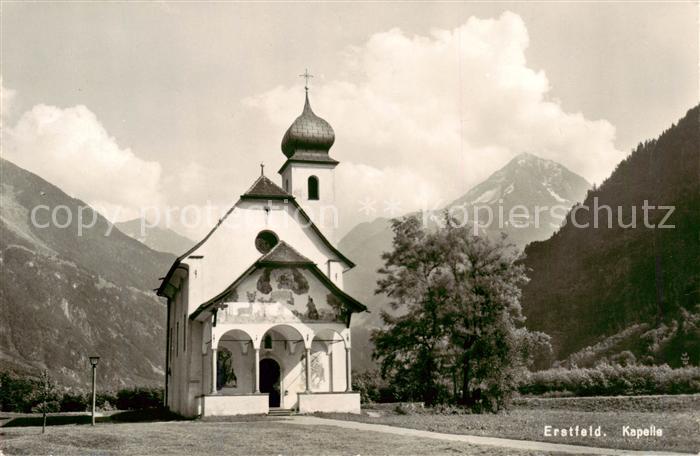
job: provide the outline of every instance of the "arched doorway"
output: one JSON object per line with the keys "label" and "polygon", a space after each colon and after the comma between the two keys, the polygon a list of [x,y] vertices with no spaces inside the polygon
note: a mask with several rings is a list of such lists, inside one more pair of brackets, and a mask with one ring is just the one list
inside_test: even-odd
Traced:
{"label": "arched doorway", "polygon": [[261,393],[269,393],[269,407],[280,407],[280,374],[281,372],[279,364],[274,359],[266,358],[261,360],[259,365],[260,375],[260,389]]}

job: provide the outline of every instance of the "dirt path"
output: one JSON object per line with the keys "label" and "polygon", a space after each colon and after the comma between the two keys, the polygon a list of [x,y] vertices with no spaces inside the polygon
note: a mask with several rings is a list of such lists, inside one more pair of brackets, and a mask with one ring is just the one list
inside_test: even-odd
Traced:
{"label": "dirt path", "polygon": [[289,424],[311,426],[335,426],[350,429],[426,438],[462,442],[477,445],[483,445],[522,450],[537,451],[549,453],[554,453],[602,455],[687,455],[687,453],[624,450],[563,444],[535,441],[530,441],[502,438],[442,433],[391,426],[350,421],[339,420],[307,416],[293,416],[283,421]]}

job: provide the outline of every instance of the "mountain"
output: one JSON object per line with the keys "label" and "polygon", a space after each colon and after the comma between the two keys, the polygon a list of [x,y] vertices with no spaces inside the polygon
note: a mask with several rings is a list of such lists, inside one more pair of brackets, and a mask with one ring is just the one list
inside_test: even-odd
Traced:
{"label": "mountain", "polygon": [[[487,221],[489,211],[494,216],[493,223],[483,228],[482,233],[488,236],[500,236],[501,231],[506,233],[510,241],[520,248],[533,241],[546,239],[559,228],[569,208],[583,199],[590,185],[585,179],[557,163],[524,152],[515,157],[503,167],[443,209],[427,215],[427,223],[432,224],[441,219],[444,209],[453,208],[452,213],[458,217],[466,213],[468,220],[474,220],[474,208],[478,206],[479,222],[483,224]],[[358,225],[339,241],[339,249],[355,262],[357,266],[343,275],[345,289],[368,306],[370,312],[355,318],[353,333],[354,345],[366,344],[370,329],[380,326],[380,311],[388,308],[385,297],[374,295],[378,275],[376,271],[382,266],[381,254],[391,249],[393,236],[390,218],[378,218]],[[353,364],[359,368],[369,367],[372,363],[370,359],[371,346],[367,350],[353,350]],[[508,213],[517,205],[526,206],[530,218],[515,220],[520,224],[514,225],[508,221]],[[535,220],[536,207],[542,209]],[[499,212],[504,215],[498,223]]]}
{"label": "mountain", "polygon": [[177,255],[181,254],[193,246],[195,242],[188,238],[183,236],[168,228],[164,228],[159,226],[152,226],[143,219],[137,218],[129,221],[115,223],[115,226],[122,232],[146,245],[152,249],[157,251],[171,253]]}
{"label": "mountain", "polygon": [[163,377],[165,309],[152,290],[174,259],[173,255],[154,251],[120,231],[82,202],[67,195],[57,187],[6,160],[0,159],[0,271],[2,278],[0,289],[0,368],[35,374],[46,367],[59,384],[67,386],[86,386],[90,383],[89,355],[99,355],[98,380],[104,389],[130,385],[161,385]]}
{"label": "mountain", "polygon": [[[474,207],[479,207],[477,214],[482,223],[488,220],[487,215],[490,211],[494,216],[494,225],[485,229],[487,235],[496,235],[500,232],[505,232],[511,242],[522,248],[529,242],[546,239],[559,228],[567,211],[573,204],[582,200],[591,185],[582,177],[572,172],[559,163],[541,158],[529,153],[521,153],[487,179],[447,206],[447,208],[460,206],[470,209],[467,212],[473,221]],[[515,214],[519,210],[514,208],[519,205],[523,205],[528,208],[529,217],[527,221],[513,217],[512,224],[508,216],[513,210]],[[502,228],[498,224],[496,218],[500,212],[504,214]],[[541,208],[535,220],[535,208]]]}
{"label": "mountain", "polygon": [[[700,362],[700,108],[696,107],[657,139],[640,144],[599,188],[588,193],[582,210],[576,211],[577,228],[572,221],[573,212],[567,215],[567,223],[551,239],[530,244],[525,251],[531,281],[524,289],[522,304],[528,327],[551,334],[558,357],[580,365],[622,355],[650,363],[668,363],[673,366],[680,365],[683,354],[687,352],[693,365]],[[608,209],[599,209],[599,227],[594,226],[594,210],[597,201],[597,207],[609,206],[613,224],[608,226]],[[664,209],[648,210],[649,225],[657,225],[654,229],[644,227],[644,203]],[[676,208],[664,224],[675,228],[658,228],[669,212],[668,206]],[[626,226],[636,221],[636,227],[619,227],[619,216]]]}

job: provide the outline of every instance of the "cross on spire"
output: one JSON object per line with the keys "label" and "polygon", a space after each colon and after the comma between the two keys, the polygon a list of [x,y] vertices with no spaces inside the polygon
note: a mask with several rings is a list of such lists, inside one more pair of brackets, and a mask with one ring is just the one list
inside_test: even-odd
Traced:
{"label": "cross on spire", "polygon": [[299,75],[299,77],[301,77],[305,78],[305,91],[309,92],[308,91],[309,87],[308,86],[309,79],[314,77],[313,75],[309,73],[308,68],[307,68],[303,74]]}

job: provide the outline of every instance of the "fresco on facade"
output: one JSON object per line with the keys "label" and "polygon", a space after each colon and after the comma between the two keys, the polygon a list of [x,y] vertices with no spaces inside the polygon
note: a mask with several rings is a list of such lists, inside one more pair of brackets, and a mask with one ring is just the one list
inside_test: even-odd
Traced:
{"label": "fresco on facade", "polygon": [[218,314],[219,321],[240,323],[301,321],[302,322],[346,322],[349,316],[349,311],[342,301],[332,293],[328,289],[319,279],[306,269],[293,267],[271,268],[267,267],[256,271],[220,300],[228,306]]}
{"label": "fresco on facade", "polygon": [[237,379],[234,371],[232,355],[231,351],[225,348],[220,348],[217,352],[217,390],[220,390],[225,387],[237,388]]}
{"label": "fresco on facade", "polygon": [[[326,371],[323,361],[324,352],[313,352],[310,359],[311,371],[311,375],[310,377],[312,389],[318,389],[323,385],[326,380]],[[302,354],[300,363],[301,367],[301,377],[305,378],[306,365],[305,361],[306,355]]]}

